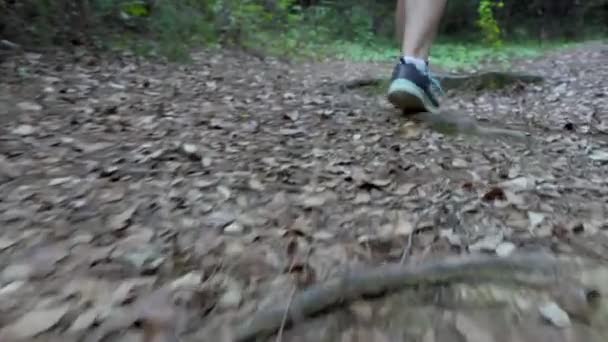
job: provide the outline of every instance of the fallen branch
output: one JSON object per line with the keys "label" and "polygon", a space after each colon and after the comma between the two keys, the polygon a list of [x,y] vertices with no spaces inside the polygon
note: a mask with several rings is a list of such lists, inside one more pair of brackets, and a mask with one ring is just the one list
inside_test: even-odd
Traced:
{"label": "fallen branch", "polygon": [[557,259],[544,255],[530,254],[505,258],[485,256],[477,256],[449,259],[416,266],[407,266],[396,264],[378,267],[362,273],[348,274],[323,284],[309,288],[293,298],[287,312],[283,306],[262,311],[253,316],[249,321],[236,329],[234,342],[252,341],[256,338],[273,334],[284,324],[291,324],[297,320],[309,317],[331,307],[366,296],[375,296],[411,286],[432,285],[460,282],[501,281],[534,286],[546,286],[554,283],[557,277]]}

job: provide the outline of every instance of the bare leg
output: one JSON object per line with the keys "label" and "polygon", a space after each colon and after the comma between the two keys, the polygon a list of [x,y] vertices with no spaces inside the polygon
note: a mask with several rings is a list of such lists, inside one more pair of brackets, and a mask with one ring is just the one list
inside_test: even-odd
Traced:
{"label": "bare leg", "polygon": [[429,56],[432,44],[437,34],[441,18],[444,12],[447,0],[398,0],[396,12],[396,35],[402,45],[402,51],[403,55],[427,60]]}
{"label": "bare leg", "polygon": [[402,57],[393,70],[392,79],[388,95],[388,100],[401,110],[415,112],[426,111],[433,112],[438,110],[439,103],[431,88],[438,88],[436,80],[429,74],[428,61],[431,48],[439,27],[441,18],[444,12],[447,0],[398,0],[395,18],[396,24],[396,35],[402,44]]}

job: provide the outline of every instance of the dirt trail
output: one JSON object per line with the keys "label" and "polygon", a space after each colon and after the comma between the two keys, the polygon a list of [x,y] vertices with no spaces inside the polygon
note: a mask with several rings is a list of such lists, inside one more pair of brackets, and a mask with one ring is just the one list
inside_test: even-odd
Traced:
{"label": "dirt trail", "polygon": [[0,341],[141,341],[143,331],[178,335],[184,341],[202,341],[216,334],[230,336],[230,324],[242,325],[259,309],[271,306],[288,307],[300,291],[344,273],[395,261],[414,266],[469,254],[507,255],[539,250],[579,264],[562,273],[554,285],[534,291],[525,286],[515,290],[500,282],[476,284],[426,283],[373,300],[361,300],[281,330],[284,341],[550,341],[605,341],[608,318],[601,294],[605,291],[607,249],[608,147],[608,45],[596,44],[530,61],[516,62],[513,68],[543,76],[544,83],[487,91],[451,91],[443,101],[445,109],[471,114],[478,120],[525,129],[535,137],[535,144],[433,131],[400,116],[381,95],[362,89],[342,91],[336,85],[353,78],[388,76],[393,65],[338,62],[298,65],[269,60],[262,61],[232,52],[198,53],[192,65],[179,66],[138,60],[132,57],[111,58],[91,55],[35,54],[6,58],[0,66]]}

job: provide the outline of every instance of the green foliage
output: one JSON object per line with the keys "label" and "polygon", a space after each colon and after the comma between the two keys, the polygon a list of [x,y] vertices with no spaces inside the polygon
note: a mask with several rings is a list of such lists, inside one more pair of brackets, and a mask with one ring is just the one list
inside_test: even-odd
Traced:
{"label": "green foliage", "polygon": [[485,42],[495,47],[499,47],[503,45],[501,34],[501,30],[497,21],[494,15],[494,9],[504,7],[504,3],[500,0],[499,1],[491,0],[480,0],[478,7],[478,16],[477,24],[481,30],[482,35]]}
{"label": "green foliage", "polygon": [[[399,53],[399,47],[393,36],[395,1],[289,0],[24,0],[11,3],[0,0],[0,36],[19,43],[68,45],[75,41],[84,44],[103,42],[105,46],[132,50],[140,54],[162,56],[175,60],[188,60],[188,51],[193,48],[223,45],[239,46],[261,53],[292,57],[299,56],[324,58],[328,56],[361,60],[390,60]],[[462,65],[492,56],[497,60],[506,60],[511,53],[507,41],[523,31],[522,37],[529,37],[539,25],[535,25],[538,9],[546,9],[547,13],[575,13],[577,22],[588,17],[602,18],[601,8],[608,5],[608,0],[591,0],[587,5],[575,7],[569,3],[540,0],[528,3],[511,0],[454,0],[448,2],[448,12],[444,16],[440,37],[458,37],[459,44],[437,44],[433,52],[434,59],[446,64]],[[517,18],[529,18],[531,24]],[[556,30],[548,26],[542,30]],[[573,28],[573,32],[582,32],[577,28]],[[593,17],[589,11],[598,12]]]}

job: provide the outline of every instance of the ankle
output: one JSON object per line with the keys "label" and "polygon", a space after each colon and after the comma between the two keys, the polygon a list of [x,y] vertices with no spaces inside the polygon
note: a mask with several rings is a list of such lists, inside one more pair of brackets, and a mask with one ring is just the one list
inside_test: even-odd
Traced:
{"label": "ankle", "polygon": [[406,63],[415,65],[417,69],[424,73],[426,73],[427,72],[429,68],[428,63],[429,65],[428,60],[422,58],[414,57],[409,55],[405,55],[400,58],[400,59],[402,63]]}

